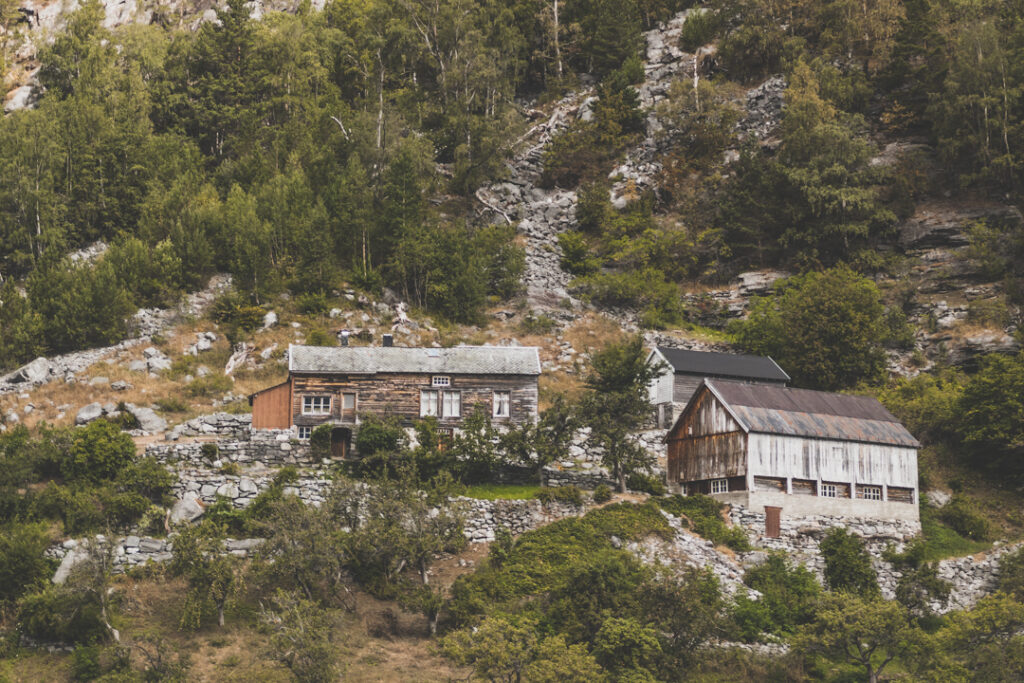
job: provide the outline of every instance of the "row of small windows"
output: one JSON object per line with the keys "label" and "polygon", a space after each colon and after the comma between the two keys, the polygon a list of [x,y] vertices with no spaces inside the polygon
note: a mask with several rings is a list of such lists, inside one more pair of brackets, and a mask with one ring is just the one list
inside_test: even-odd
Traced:
{"label": "row of small windows", "polygon": [[[831,498],[848,497],[848,490],[846,486],[822,482],[819,487],[818,496]],[[858,499],[883,501],[882,486],[866,485],[857,485]],[[711,494],[729,493],[729,479],[722,478],[710,480],[709,485]],[[765,488],[766,480],[754,482],[761,485],[757,488]],[[779,485],[785,485],[780,481],[773,481]],[[776,488],[769,485],[769,489]],[[840,486],[844,488],[840,492]]]}
{"label": "row of small windows", "polygon": [[[420,417],[461,418],[461,392],[452,390],[423,390],[420,394]],[[308,395],[302,397],[302,414],[311,416],[330,415],[332,411],[332,395]],[[511,394],[507,391],[494,391],[492,401],[492,416],[498,418],[506,418],[510,416],[511,406]],[[347,393],[342,395],[342,413],[349,413],[355,411],[356,394]],[[446,377],[433,377],[434,380],[450,379]]]}

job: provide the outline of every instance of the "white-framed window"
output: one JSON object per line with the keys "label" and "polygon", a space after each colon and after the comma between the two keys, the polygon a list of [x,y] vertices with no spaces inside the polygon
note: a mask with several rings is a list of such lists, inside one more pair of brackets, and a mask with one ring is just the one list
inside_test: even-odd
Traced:
{"label": "white-framed window", "polygon": [[495,391],[493,394],[493,417],[500,418],[506,418],[510,416],[510,392],[506,391]]}
{"label": "white-framed window", "polygon": [[309,426],[298,426],[298,438],[304,440],[309,439],[311,435],[313,427]]}
{"label": "white-framed window", "polygon": [[728,479],[716,479],[711,481],[711,494],[724,493],[728,493]]}
{"label": "white-framed window", "polygon": [[436,387],[447,387],[451,386],[451,380],[450,376],[432,376],[431,381],[431,386]]}
{"label": "white-framed window", "polygon": [[837,489],[835,484],[828,484],[822,483],[820,489],[820,496],[824,497],[837,498]]}
{"label": "white-framed window", "polygon": [[432,416],[446,418],[461,417],[461,391],[442,391],[422,390],[420,402],[420,417]]}
{"label": "white-framed window", "polygon": [[331,411],[331,396],[320,395],[318,396],[303,396],[302,409],[302,414],[307,415],[328,415]]}
{"label": "white-framed window", "polygon": [[868,500],[875,500],[882,501],[882,490],[880,486],[859,486],[858,489],[860,490],[862,498]]}
{"label": "white-framed window", "polygon": [[442,391],[442,417],[461,417],[461,393],[458,391]]}
{"label": "white-framed window", "polygon": [[420,408],[420,417],[439,416],[439,392],[424,390],[421,391]]}

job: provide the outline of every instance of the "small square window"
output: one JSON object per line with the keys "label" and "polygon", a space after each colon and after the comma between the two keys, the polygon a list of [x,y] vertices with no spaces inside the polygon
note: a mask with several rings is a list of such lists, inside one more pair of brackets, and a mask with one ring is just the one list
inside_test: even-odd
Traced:
{"label": "small square window", "polygon": [[310,426],[298,426],[298,438],[304,440],[309,439],[313,428]]}
{"label": "small square window", "polygon": [[724,493],[728,492],[728,479],[717,479],[711,481],[711,494]]}
{"label": "small square window", "polygon": [[506,391],[495,391],[493,397],[493,417],[500,418],[506,418],[510,416],[510,392]]}
{"label": "small square window", "polygon": [[302,413],[306,415],[325,415],[330,414],[331,408],[331,396],[303,396]]}
{"label": "small square window", "polygon": [[837,498],[837,490],[835,484],[822,484],[820,491],[820,496],[824,497]]}
{"label": "small square window", "polygon": [[433,376],[431,382],[431,386],[436,387],[446,387],[451,386],[451,378],[448,376]]}
{"label": "small square window", "polygon": [[868,500],[875,500],[882,501],[882,489],[878,486],[860,486],[861,498]]}

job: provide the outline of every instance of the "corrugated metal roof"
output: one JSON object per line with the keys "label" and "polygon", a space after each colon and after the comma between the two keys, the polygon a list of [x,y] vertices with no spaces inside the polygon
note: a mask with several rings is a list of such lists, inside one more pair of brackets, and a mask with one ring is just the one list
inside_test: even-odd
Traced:
{"label": "corrugated metal roof", "polygon": [[919,443],[896,418],[874,398],[766,385],[757,385],[717,380],[706,380],[705,384],[716,394],[747,431],[765,433],[918,447]]}
{"label": "corrugated metal roof", "polygon": [[379,373],[483,374],[516,375],[539,375],[541,371],[538,349],[534,347],[511,347],[465,346],[446,348],[370,347],[321,347],[292,345],[289,354],[289,368],[291,372],[306,373],[368,374]]}
{"label": "corrugated metal roof", "polygon": [[788,382],[791,378],[769,357],[688,350],[666,347],[657,347],[657,351],[665,358],[675,373],[692,374],[713,377],[740,378],[779,382]]}

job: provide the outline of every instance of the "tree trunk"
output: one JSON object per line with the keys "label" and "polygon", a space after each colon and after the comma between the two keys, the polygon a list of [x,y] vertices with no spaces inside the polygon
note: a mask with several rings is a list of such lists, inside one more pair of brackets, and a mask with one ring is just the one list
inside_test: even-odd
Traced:
{"label": "tree trunk", "polygon": [[224,603],[218,603],[218,623],[219,627],[223,628],[225,624],[224,614],[225,608]]}
{"label": "tree trunk", "polygon": [[435,637],[437,633],[438,613],[431,613],[428,617],[428,625],[430,636]]}
{"label": "tree trunk", "polygon": [[624,470],[620,467],[616,467],[616,477],[618,481],[618,492],[623,494],[626,493],[626,478]]}

